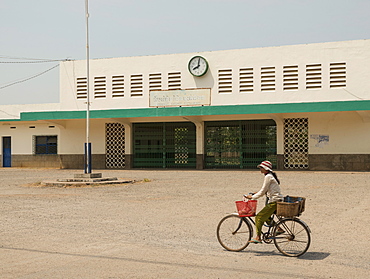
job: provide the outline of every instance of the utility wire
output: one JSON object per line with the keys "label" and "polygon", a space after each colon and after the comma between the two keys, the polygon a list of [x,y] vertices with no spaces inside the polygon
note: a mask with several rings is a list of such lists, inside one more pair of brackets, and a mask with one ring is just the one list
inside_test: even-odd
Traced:
{"label": "utility wire", "polygon": [[47,70],[37,74],[30,77],[26,78],[25,79],[14,82],[11,83],[3,86],[0,86],[0,90],[4,89],[5,88],[9,87],[16,84],[22,83],[35,78],[40,76],[50,71],[59,66],[59,64],[56,65],[48,69]]}
{"label": "utility wire", "polygon": [[30,60],[28,61],[0,61],[0,63],[5,64],[13,64],[26,63],[24,64],[31,63],[42,63],[55,62],[68,61],[71,59],[44,59],[32,58],[14,57],[0,55],[0,59],[5,59],[10,60],[8,59],[21,60]]}

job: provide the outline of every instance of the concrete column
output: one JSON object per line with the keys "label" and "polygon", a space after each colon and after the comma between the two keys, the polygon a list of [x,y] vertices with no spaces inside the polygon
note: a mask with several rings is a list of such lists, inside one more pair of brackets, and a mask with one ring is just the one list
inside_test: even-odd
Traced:
{"label": "concrete column", "polygon": [[190,121],[195,124],[196,128],[196,169],[204,169],[204,121],[201,121],[201,120],[194,117],[185,117],[183,118],[189,121]]}
{"label": "concrete column", "polygon": [[133,153],[132,134],[132,123],[121,123],[124,125],[125,131],[125,169],[132,169],[133,165]]}

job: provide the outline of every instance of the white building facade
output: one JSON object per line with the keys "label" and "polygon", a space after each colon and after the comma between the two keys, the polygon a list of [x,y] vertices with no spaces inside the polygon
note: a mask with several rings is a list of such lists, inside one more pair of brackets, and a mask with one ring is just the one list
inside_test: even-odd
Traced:
{"label": "white building facade", "polygon": [[[90,115],[90,138],[92,145],[92,169],[169,168],[211,169],[216,168],[254,168],[261,160],[270,159],[276,169],[341,170],[370,170],[370,40],[340,42],[207,52],[91,60],[89,81]],[[1,162],[4,167],[41,167],[84,168],[84,144],[86,137],[86,111],[87,93],[86,60],[60,62],[60,104],[0,106]]]}

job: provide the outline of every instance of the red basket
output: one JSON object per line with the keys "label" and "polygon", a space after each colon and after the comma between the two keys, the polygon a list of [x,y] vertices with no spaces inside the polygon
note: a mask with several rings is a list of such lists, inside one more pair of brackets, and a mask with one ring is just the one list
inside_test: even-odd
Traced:
{"label": "red basket", "polygon": [[250,200],[248,201],[238,201],[234,202],[236,203],[237,210],[240,217],[248,217],[255,216],[256,214],[257,204],[257,200]]}

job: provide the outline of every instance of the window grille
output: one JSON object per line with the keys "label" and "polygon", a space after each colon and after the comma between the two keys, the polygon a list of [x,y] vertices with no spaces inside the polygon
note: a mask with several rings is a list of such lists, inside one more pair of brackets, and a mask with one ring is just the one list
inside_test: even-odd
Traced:
{"label": "window grille", "polygon": [[196,168],[196,128],[194,124],[189,122],[175,122],[173,123],[134,123],[133,126],[134,152],[134,157],[133,161],[134,167],[149,168]]}
{"label": "window grille", "polygon": [[308,156],[308,149],[309,145],[308,138],[308,118],[285,118],[284,121],[284,167],[287,169],[306,169],[309,167]]}
{"label": "window grille", "polygon": [[162,80],[161,73],[152,73],[150,74],[149,75],[149,90],[160,90],[162,87],[161,82],[162,84]]}
{"label": "window grille", "polygon": [[267,160],[271,161],[275,166],[277,161],[276,136],[276,123],[272,120],[267,119],[265,120],[251,120],[229,121],[215,121],[205,122],[205,168],[241,168],[255,169],[258,164],[262,161]]}
{"label": "window grille", "polygon": [[330,63],[330,88],[342,88],[346,87],[346,63],[344,62],[340,62],[338,63]]}
{"label": "window grille", "polygon": [[57,136],[34,136],[34,153],[37,154],[57,154]]}
{"label": "window grille", "polygon": [[76,78],[76,98],[79,99],[87,99],[87,78],[85,77],[78,77],[80,78]]}
{"label": "window grille", "polygon": [[181,72],[170,72],[172,73],[168,73],[168,89],[180,90],[181,88]]}
{"label": "window grille", "polygon": [[240,69],[239,70],[239,92],[242,93],[248,93],[253,92],[253,68],[242,68]]}
{"label": "window grille", "polygon": [[262,67],[261,70],[261,90],[262,92],[267,91],[275,91],[275,78],[276,80],[275,73],[275,67],[273,66],[269,67]]}
{"label": "window grille", "polygon": [[130,80],[130,85],[131,97],[139,97],[143,96],[143,75],[141,74],[134,74],[136,75],[131,75]]}
{"label": "window grille", "polygon": [[124,77],[123,75],[115,75],[117,76],[112,76],[112,98],[115,98],[124,97],[125,82]]}
{"label": "window grille", "polygon": [[106,98],[106,77],[100,76],[102,77],[94,77],[94,98],[97,99],[102,98]]}
{"label": "window grille", "polygon": [[218,93],[221,94],[228,94],[232,93],[232,69],[220,69],[218,72]]}
{"label": "window grille", "polygon": [[283,89],[284,91],[289,90],[298,90],[298,65],[293,65],[291,66],[283,66]]}
{"label": "window grille", "polygon": [[124,126],[120,123],[106,123],[105,127],[106,143],[106,168],[111,169],[123,169],[125,166],[125,131]]}
{"label": "window grille", "polygon": [[322,86],[322,69],[321,64],[312,64],[310,65],[306,65],[306,89],[320,89]]}

